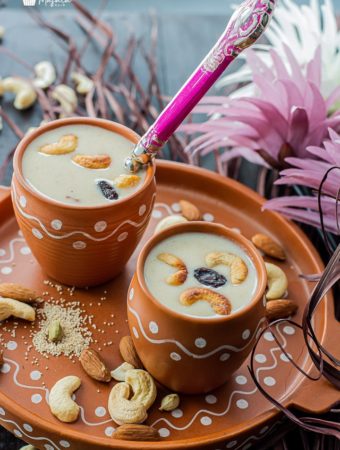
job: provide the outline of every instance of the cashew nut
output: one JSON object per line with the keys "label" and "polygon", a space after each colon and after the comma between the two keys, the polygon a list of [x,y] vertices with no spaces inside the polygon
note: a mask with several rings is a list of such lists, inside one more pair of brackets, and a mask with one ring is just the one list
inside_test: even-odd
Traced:
{"label": "cashew nut", "polygon": [[127,371],[135,369],[135,368],[132,364],[125,362],[123,363],[115,369],[111,371],[111,375],[114,380],[119,381],[125,381],[125,379]]}
{"label": "cashew nut", "polygon": [[179,270],[165,279],[168,284],[177,286],[183,284],[186,280],[188,273],[185,263],[179,258],[169,253],[161,253],[156,257],[161,261],[173,267]]}
{"label": "cashew nut", "polygon": [[64,84],[59,84],[61,85],[56,86],[51,94],[52,98],[58,102],[63,110],[65,114],[72,114],[76,110],[78,103],[76,94],[74,90],[68,86]]}
{"label": "cashew nut", "polygon": [[108,410],[112,419],[118,424],[121,425],[127,423],[141,423],[145,421],[147,417],[147,410],[145,406],[141,403],[134,400],[130,400],[130,386],[127,382],[122,382],[117,384],[113,387],[109,396],[108,405]]}
{"label": "cashew nut", "polygon": [[230,272],[231,280],[232,284],[239,284],[243,282],[246,278],[248,273],[248,268],[244,261],[238,256],[231,253],[219,252],[213,252],[206,255],[205,261],[207,265],[211,268],[221,264],[225,265],[230,267]]}
{"label": "cashew nut", "polygon": [[54,67],[52,63],[48,61],[42,61],[37,64],[36,64],[34,68],[36,75],[36,77],[33,82],[35,86],[42,89],[46,89],[54,83],[56,79],[56,72]]}
{"label": "cashew nut", "polygon": [[119,188],[127,188],[135,186],[140,182],[140,178],[138,175],[130,174],[120,174],[114,181],[115,186]]}
{"label": "cashew nut", "polygon": [[267,300],[271,300],[275,299],[282,298],[286,291],[288,286],[288,282],[287,278],[285,274],[281,268],[273,264],[269,263],[265,263],[267,274],[267,278],[268,290],[266,294]]}
{"label": "cashew nut", "polygon": [[83,74],[77,72],[73,72],[71,75],[71,79],[75,82],[76,86],[76,91],[80,94],[87,94],[93,89],[94,85],[94,83],[90,78]]}
{"label": "cashew nut", "polygon": [[39,151],[46,154],[51,155],[60,155],[70,153],[74,151],[77,147],[78,143],[78,137],[74,135],[63,135],[59,140],[59,141],[51,144],[47,144],[39,148]]}
{"label": "cashew nut", "polygon": [[216,313],[220,315],[229,315],[231,312],[231,303],[226,297],[219,293],[211,290],[207,288],[189,288],[183,292],[180,296],[180,301],[184,306],[189,306],[200,300],[203,300],[208,302]]}
{"label": "cashew nut", "polygon": [[74,400],[72,400],[72,394],[79,388],[81,384],[81,380],[76,376],[68,376],[58,381],[52,388],[49,395],[49,406],[52,413],[54,415],[62,422],[69,423],[76,421],[79,415],[80,408]]}
{"label": "cashew nut", "polygon": [[188,221],[184,216],[176,215],[171,215],[162,219],[157,225],[155,229],[155,234],[166,229],[178,224],[188,222]]}
{"label": "cashew nut", "polygon": [[29,82],[23,79],[16,77],[8,77],[0,81],[0,95],[6,92],[10,92],[15,94],[14,107],[19,110],[23,110],[28,108],[33,105],[37,98],[37,95],[34,89]]}
{"label": "cashew nut", "polygon": [[11,298],[6,298],[0,297],[0,321],[5,320],[11,316],[25,320],[32,321],[32,323],[35,319],[35,310],[29,305],[20,301],[15,300]]}
{"label": "cashew nut", "polygon": [[125,381],[131,386],[133,393],[131,400],[142,404],[147,410],[151,407],[155,400],[157,395],[157,389],[154,381],[150,374],[144,370],[138,369],[128,370],[125,377]]}

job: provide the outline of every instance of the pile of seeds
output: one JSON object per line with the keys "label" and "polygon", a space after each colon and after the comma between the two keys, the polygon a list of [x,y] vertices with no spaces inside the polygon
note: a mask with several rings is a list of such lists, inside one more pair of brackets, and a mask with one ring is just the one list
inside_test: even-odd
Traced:
{"label": "pile of seeds", "polygon": [[[49,354],[55,356],[64,355],[70,357],[75,356],[79,357],[82,351],[89,346],[92,340],[92,333],[87,326],[87,318],[82,316],[82,310],[72,304],[62,306],[57,304],[45,303],[43,308],[38,311],[38,316],[40,316],[39,330],[33,334],[33,345],[38,352],[44,355]],[[49,339],[49,331],[52,324],[57,321],[60,322],[63,332],[63,336],[61,340],[57,342],[51,342]]]}

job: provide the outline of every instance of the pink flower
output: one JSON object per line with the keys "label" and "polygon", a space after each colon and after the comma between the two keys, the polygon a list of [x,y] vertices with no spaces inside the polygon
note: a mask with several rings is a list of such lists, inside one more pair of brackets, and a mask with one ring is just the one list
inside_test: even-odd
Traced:
{"label": "pink flower", "polygon": [[231,100],[225,97],[208,97],[196,108],[195,112],[209,115],[208,120],[202,123],[193,123],[182,125],[181,130],[189,134],[202,133],[190,142],[186,149],[192,162],[197,162],[198,157],[213,152],[222,164],[236,157],[242,156],[250,161],[278,169],[287,168],[291,157],[306,158],[309,154],[311,158],[319,157],[306,151],[308,146],[320,146],[324,139],[328,137],[328,128],[340,129],[340,110],[328,116],[328,110],[340,97],[340,86],[325,100],[320,92],[321,76],[321,53],[319,48],[316,52],[314,58],[307,67],[305,76],[291,50],[286,45],[285,50],[289,64],[289,70],[283,63],[276,51],[271,50],[272,67],[268,67],[253,51],[247,54],[257,92],[256,97],[246,97]]}
{"label": "pink flower", "polygon": [[[339,234],[337,222],[337,210],[336,205],[340,187],[340,135],[333,130],[329,129],[330,140],[326,140],[323,147],[312,146],[307,148],[308,158],[303,159],[295,158],[287,158],[287,163],[292,167],[280,172],[281,178],[275,182],[281,185],[298,185],[307,187],[311,189],[313,194],[309,196],[293,196],[277,198],[271,200],[266,203],[265,209],[269,209],[274,210],[283,214],[287,217],[313,226],[320,227],[320,214],[317,195],[321,181],[328,170],[338,167],[330,172],[323,186],[322,191],[321,203],[325,227],[329,231]],[[340,205],[338,219],[340,223]]]}

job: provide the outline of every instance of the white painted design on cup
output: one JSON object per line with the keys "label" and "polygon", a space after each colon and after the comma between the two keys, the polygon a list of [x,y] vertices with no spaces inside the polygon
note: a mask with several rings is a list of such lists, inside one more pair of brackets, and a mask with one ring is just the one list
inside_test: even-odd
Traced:
{"label": "white painted design on cup", "polygon": [[152,334],[157,334],[159,330],[158,324],[154,321],[151,321],[149,324],[149,329]]}
{"label": "white painted design on cup", "polygon": [[200,337],[195,340],[195,346],[198,348],[202,348],[206,347],[207,343],[207,342],[204,338]]}
{"label": "white painted design on cup", "polygon": [[87,244],[83,241],[74,241],[72,245],[74,249],[79,250],[85,249],[87,246]]}
{"label": "white painted design on cup", "polygon": [[120,234],[117,238],[118,241],[121,242],[125,240],[126,240],[126,239],[128,236],[128,232],[124,232]]}
{"label": "white painted design on cup", "polygon": [[145,214],[146,210],[147,209],[145,204],[144,204],[140,206],[139,211],[139,216],[143,216]]}
{"label": "white painted design on cup", "polygon": [[63,225],[62,221],[58,219],[55,219],[51,221],[51,226],[54,230],[58,231],[61,230],[61,229]]}
{"label": "white painted design on cup", "polygon": [[98,221],[94,226],[95,231],[97,232],[101,232],[105,231],[105,230],[107,227],[107,222],[105,221]]}

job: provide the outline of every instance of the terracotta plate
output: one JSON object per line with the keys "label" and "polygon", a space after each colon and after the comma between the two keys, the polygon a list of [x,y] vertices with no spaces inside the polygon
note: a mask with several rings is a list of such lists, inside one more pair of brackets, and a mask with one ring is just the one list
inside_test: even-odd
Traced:
{"label": "terracotta plate", "polygon": [[[30,345],[29,328],[20,323],[13,334],[13,320],[6,326],[2,326],[2,338],[7,345],[4,364],[0,378],[0,424],[28,443],[45,450],[64,449],[94,450],[104,448],[127,449],[157,449],[172,448],[247,449],[278,425],[279,415],[256,389],[249,376],[246,363],[234,376],[228,384],[206,396],[182,397],[180,407],[171,413],[158,412],[159,401],[164,392],[159,391],[159,397],[150,412],[147,423],[158,428],[162,437],[161,442],[151,443],[116,441],[110,437],[115,427],[107,412],[107,400],[110,386],[95,383],[84,374],[78,363],[63,357],[44,359],[32,349],[25,360],[26,347]],[[151,235],[156,224],[163,217],[178,212],[178,201],[185,198],[201,208],[204,220],[220,222],[230,227],[237,227],[247,238],[260,231],[273,235],[286,249],[289,259],[283,265],[289,279],[289,296],[300,304],[298,321],[313,286],[298,278],[299,273],[316,273],[322,270],[320,258],[310,242],[296,226],[273,213],[261,212],[262,198],[240,184],[207,171],[189,166],[159,161],[157,169],[157,197],[152,220],[144,240]],[[269,391],[287,405],[294,405],[307,411],[320,412],[330,407],[339,398],[339,393],[324,380],[312,384],[301,377],[285,359],[269,332],[258,347],[256,358],[257,374]],[[102,347],[102,354],[110,367],[114,369],[121,361],[117,346],[121,337],[129,332],[126,320],[126,292],[135,267],[138,248],[123,274],[110,284],[86,291],[76,290],[72,297],[66,289],[63,296],[67,300],[78,300],[85,310],[95,316],[96,329],[92,329],[97,348]],[[45,278],[20,233],[14,218],[8,189],[0,189],[0,282],[16,282],[33,287],[39,292],[48,291],[50,296],[58,297],[57,289],[43,284]],[[79,375],[84,381],[75,398],[81,407],[81,416],[75,424],[68,425],[58,422],[50,413],[47,402],[49,390],[58,379],[69,374]],[[315,328],[324,345],[336,354],[337,323],[333,317],[333,302],[330,296],[320,307],[315,317]],[[276,330],[288,351],[307,371],[311,370],[311,364],[303,346],[300,332],[291,326],[282,325]],[[31,360],[38,357],[38,362],[34,365]],[[103,345],[112,340],[112,345]]]}

